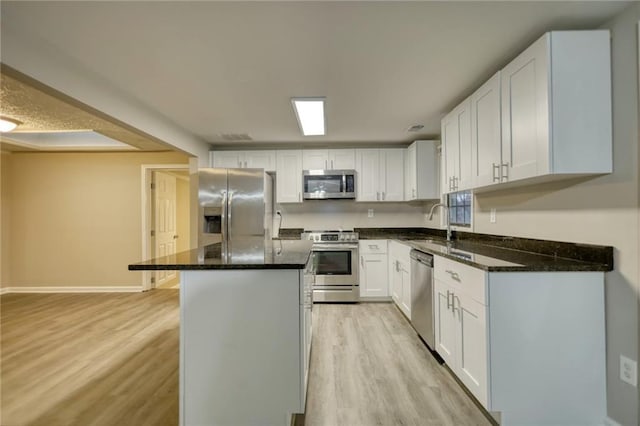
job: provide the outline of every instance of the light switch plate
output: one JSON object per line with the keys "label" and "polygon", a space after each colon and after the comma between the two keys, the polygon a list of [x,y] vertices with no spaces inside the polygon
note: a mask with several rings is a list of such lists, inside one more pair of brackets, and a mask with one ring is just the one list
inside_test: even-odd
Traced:
{"label": "light switch plate", "polygon": [[637,386],[637,365],[636,361],[634,361],[620,354],[620,379],[625,382],[633,386]]}
{"label": "light switch plate", "polygon": [[496,209],[494,208],[493,207],[490,211],[490,223],[496,223]]}
{"label": "light switch plate", "polygon": [[368,209],[368,218],[373,218],[374,216],[374,210],[372,209]]}

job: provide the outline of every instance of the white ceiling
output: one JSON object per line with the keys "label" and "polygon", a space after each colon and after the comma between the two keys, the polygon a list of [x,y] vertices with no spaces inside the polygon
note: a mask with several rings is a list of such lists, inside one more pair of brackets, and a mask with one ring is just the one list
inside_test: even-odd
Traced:
{"label": "white ceiling", "polygon": [[[478,2],[184,2],[2,2],[2,21],[12,21],[12,25],[41,39],[72,64],[93,73],[195,135],[214,144],[225,143],[224,134],[249,134],[252,144],[299,142],[314,144],[399,143],[440,134],[440,117],[547,30],[596,28],[621,11],[631,2]],[[289,99],[294,96],[327,96],[327,136],[302,138]],[[419,134],[405,132],[414,123],[426,126]]]}

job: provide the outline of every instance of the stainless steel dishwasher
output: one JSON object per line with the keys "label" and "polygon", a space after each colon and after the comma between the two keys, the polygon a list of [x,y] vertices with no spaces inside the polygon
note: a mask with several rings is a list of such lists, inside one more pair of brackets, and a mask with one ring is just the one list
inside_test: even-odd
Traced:
{"label": "stainless steel dishwasher", "polygon": [[411,260],[411,324],[433,352],[435,348],[434,309],[433,257],[432,255],[416,250],[411,250],[410,254]]}

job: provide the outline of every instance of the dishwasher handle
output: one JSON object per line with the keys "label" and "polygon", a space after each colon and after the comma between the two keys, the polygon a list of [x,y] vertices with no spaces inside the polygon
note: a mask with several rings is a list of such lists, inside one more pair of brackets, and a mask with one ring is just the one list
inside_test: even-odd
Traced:
{"label": "dishwasher handle", "polygon": [[412,249],[410,253],[410,256],[412,260],[421,263],[430,267],[433,267],[433,255],[423,252],[418,250]]}

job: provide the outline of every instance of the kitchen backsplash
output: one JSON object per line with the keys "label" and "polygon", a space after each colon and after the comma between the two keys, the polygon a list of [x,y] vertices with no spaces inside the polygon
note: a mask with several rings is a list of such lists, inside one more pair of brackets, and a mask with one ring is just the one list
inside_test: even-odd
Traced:
{"label": "kitchen backsplash", "polygon": [[[337,201],[326,200],[324,201],[309,201],[299,204],[276,204],[275,209],[282,212],[282,224],[280,225],[278,216],[274,214],[274,231],[280,228],[301,228],[309,230],[320,230],[386,227],[438,227],[439,217],[435,214],[432,221],[426,220],[431,206],[437,201],[416,203],[362,203],[341,200]],[[369,209],[373,209],[373,217],[369,217]]]}

